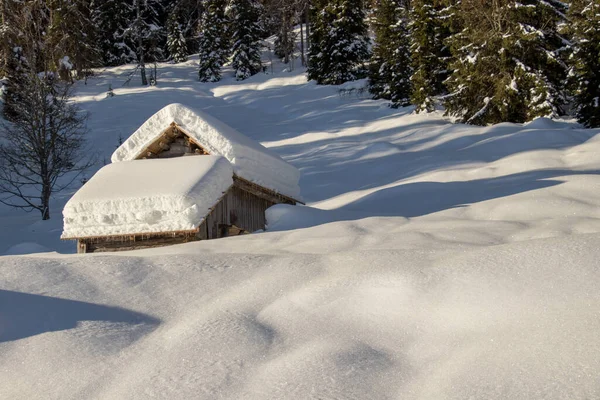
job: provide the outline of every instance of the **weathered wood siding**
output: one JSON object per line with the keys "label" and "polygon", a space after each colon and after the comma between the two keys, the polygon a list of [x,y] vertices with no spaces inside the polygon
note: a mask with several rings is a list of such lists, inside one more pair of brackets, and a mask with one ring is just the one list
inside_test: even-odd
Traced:
{"label": "weathered wood siding", "polygon": [[[251,233],[265,228],[266,222],[265,211],[270,207],[280,202],[267,192],[255,194],[256,189],[244,186],[238,183],[234,184],[211,211],[199,227],[197,232],[167,232],[163,234],[145,235],[137,235],[118,237],[102,237],[90,239],[78,239],[78,252],[83,253],[132,250],[157,247],[200,240],[214,239],[228,236],[232,233],[237,235],[241,232],[247,232]],[[252,190],[252,193],[246,190]]]}
{"label": "weathered wood siding", "polygon": [[79,253],[109,252],[141,249],[158,247],[175,244],[179,244],[197,240],[196,232],[173,232],[160,235],[139,235],[116,237],[104,237],[79,239],[77,248]]}
{"label": "weathered wood siding", "polygon": [[200,227],[199,234],[199,239],[212,239],[227,236],[229,227],[234,226],[251,233],[265,228],[266,222],[265,211],[270,207],[276,203],[262,198],[241,189],[234,185],[228,192],[226,196],[218,203]]}

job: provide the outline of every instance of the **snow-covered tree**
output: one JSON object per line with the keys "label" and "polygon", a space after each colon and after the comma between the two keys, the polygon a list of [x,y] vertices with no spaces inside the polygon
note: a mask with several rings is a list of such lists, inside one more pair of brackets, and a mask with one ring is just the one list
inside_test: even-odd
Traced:
{"label": "snow-covered tree", "polygon": [[370,57],[369,40],[365,18],[365,11],[362,0],[333,0],[329,1],[318,1],[313,6],[313,24],[310,35],[310,40],[308,78],[320,84],[339,84],[349,81],[358,79],[366,76],[366,63]]}
{"label": "snow-covered tree", "polygon": [[369,89],[375,99],[384,99],[391,100],[393,107],[410,105],[411,89],[410,78],[412,74],[410,55],[410,42],[408,28],[408,9],[402,0],[376,0],[373,12],[373,29],[375,33],[375,42],[373,48],[373,55],[370,66],[369,79]]}
{"label": "snow-covered tree", "polygon": [[176,12],[172,12],[168,19],[167,30],[167,48],[171,59],[176,63],[178,63],[186,61],[188,54],[186,41]]}
{"label": "snow-covered tree", "polygon": [[93,20],[94,25],[96,26],[103,64],[107,66],[115,66],[134,62],[137,58],[135,51],[130,40],[126,37],[125,33],[134,17],[133,3],[129,0],[93,0],[92,4]]}
{"label": "snow-covered tree", "polygon": [[54,67],[66,74],[61,77],[70,79],[71,70],[77,71],[77,77],[83,77],[88,70],[101,64],[101,51],[97,39],[96,31],[92,16],[90,0],[55,0],[48,2],[50,9],[50,17],[47,35],[48,47],[51,51]]}
{"label": "snow-covered tree", "polygon": [[295,48],[295,43],[297,36],[294,31],[298,4],[295,0],[272,0],[268,2],[268,11],[271,17],[273,26],[275,30],[276,38],[274,44],[274,52],[276,56],[283,60],[285,64],[289,63]]}
{"label": "snow-covered tree", "polygon": [[2,98],[3,102],[3,114],[6,119],[10,121],[16,120],[18,114],[17,110],[21,102],[22,94],[22,88],[26,82],[26,77],[31,74],[31,69],[23,53],[23,48],[19,47],[14,47],[11,55],[6,62],[4,73]]}
{"label": "snow-covered tree", "polygon": [[13,122],[17,116],[17,109],[22,100],[23,88],[27,81],[27,76],[39,71],[47,71],[52,69],[51,53],[48,44],[46,31],[48,26],[50,11],[46,2],[41,0],[30,1],[26,3],[14,0],[4,2],[3,28],[8,28],[3,33],[3,37],[9,42],[3,49],[3,64],[2,95],[4,104],[3,111],[5,117]]}
{"label": "snow-covered tree", "polygon": [[163,55],[161,43],[163,34],[163,29],[159,21],[159,17],[161,10],[161,3],[157,0],[134,0],[134,19],[132,23],[125,32],[125,36],[131,41],[132,47],[135,46],[135,51],[142,84],[147,86],[148,82],[146,71],[146,62],[155,62],[163,58]]}
{"label": "snow-covered tree", "polygon": [[309,7],[309,24],[307,24],[308,30],[308,40],[309,44],[307,58],[307,75],[309,80],[315,80],[319,83],[324,67],[323,63],[324,59],[323,54],[328,28],[333,21],[333,15],[330,11],[330,7],[328,6],[329,0],[313,0]]}
{"label": "snow-covered tree", "polygon": [[229,49],[227,31],[227,19],[225,15],[225,9],[226,5],[224,0],[208,0],[205,5],[205,11],[201,19],[199,37],[199,80],[202,82],[218,82],[221,78],[221,67],[227,60]]}
{"label": "snow-covered tree", "polygon": [[459,9],[464,29],[451,37],[449,41],[455,58],[451,66],[453,71],[447,82],[450,94],[446,99],[446,112],[464,122],[483,125],[501,122],[524,122],[540,116],[558,115],[563,100],[562,89],[566,70],[558,55],[565,41],[557,34],[557,24],[564,18],[565,4],[553,1],[537,0],[503,0],[482,8],[476,0],[463,0]]}
{"label": "snow-covered tree", "polygon": [[413,71],[411,78],[412,88],[412,102],[416,107],[417,112],[425,111],[429,112],[434,110],[435,104],[434,98],[445,91],[443,83],[447,76],[447,68],[449,57],[449,51],[443,42],[449,35],[447,22],[443,14],[447,5],[440,0],[412,0],[410,18],[411,56]]}
{"label": "snow-covered tree", "polygon": [[260,2],[256,0],[232,0],[229,6],[228,13],[231,23],[231,39],[233,44],[232,51],[232,65],[237,80],[244,80],[262,70],[261,55],[261,46],[260,42],[262,34],[262,28],[260,24],[261,14],[263,9]]}
{"label": "snow-covered tree", "polygon": [[573,37],[574,50],[570,60],[571,74],[575,83],[575,107],[578,120],[586,127],[595,128],[600,127],[600,0],[573,0],[569,12]]}

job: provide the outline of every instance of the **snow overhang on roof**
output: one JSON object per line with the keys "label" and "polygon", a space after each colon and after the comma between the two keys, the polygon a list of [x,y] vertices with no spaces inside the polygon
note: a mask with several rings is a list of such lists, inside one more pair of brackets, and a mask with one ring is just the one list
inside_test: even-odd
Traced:
{"label": "snow overhang on roof", "polygon": [[185,157],[166,159],[141,160],[109,164],[95,174],[67,203],[63,211],[64,223],[63,239],[190,231],[196,230],[210,211],[233,184],[233,173],[231,165],[224,157],[212,156]]}
{"label": "snow overhang on roof", "polygon": [[152,116],[115,151],[112,156],[112,163],[135,160],[141,157],[145,151],[173,122],[182,131],[212,155],[219,155],[224,157],[232,164],[234,173],[239,177],[296,200],[301,200],[299,184],[300,173],[296,168],[289,164],[257,142],[252,140],[220,121],[205,113],[180,104],[171,104],[162,109]]}

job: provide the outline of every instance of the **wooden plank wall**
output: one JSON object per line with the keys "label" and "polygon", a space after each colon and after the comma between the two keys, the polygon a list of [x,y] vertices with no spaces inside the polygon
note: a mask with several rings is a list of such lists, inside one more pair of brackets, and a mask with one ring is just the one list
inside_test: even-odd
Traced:
{"label": "wooden plank wall", "polygon": [[233,226],[250,233],[260,230],[265,229],[266,222],[265,211],[276,203],[254,194],[234,185],[214,208],[200,226],[197,233],[181,232],[183,233],[172,232],[159,235],[146,236],[142,235],[113,238],[109,237],[90,239],[79,239],[78,244],[78,252],[90,253],[95,252],[118,251],[149,248],[189,242],[199,240],[214,239],[227,236],[230,231],[240,232],[239,229],[229,229]]}
{"label": "wooden plank wall", "polygon": [[78,253],[110,252],[132,250],[150,248],[183,243],[198,240],[195,233],[175,234],[177,233],[165,233],[164,235],[140,236],[116,238],[112,237],[89,239],[82,239],[78,240]]}
{"label": "wooden plank wall", "polygon": [[199,240],[220,238],[227,235],[227,228],[233,225],[243,230],[251,233],[265,228],[266,222],[265,211],[275,203],[256,196],[235,186],[233,186],[222,200],[217,205],[201,225],[198,236]]}

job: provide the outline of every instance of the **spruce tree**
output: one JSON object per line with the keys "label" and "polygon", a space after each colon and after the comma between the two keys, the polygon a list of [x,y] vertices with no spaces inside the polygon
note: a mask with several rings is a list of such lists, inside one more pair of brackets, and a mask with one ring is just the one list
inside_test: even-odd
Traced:
{"label": "spruce tree", "polygon": [[[51,50],[54,66],[59,70],[69,74],[72,68],[77,72],[77,77],[83,77],[88,70],[101,64],[101,50],[98,44],[95,26],[92,20],[91,4],[89,0],[56,0],[48,2],[51,12],[47,36],[48,46]],[[71,78],[66,76],[62,78]]]}
{"label": "spruce tree", "polygon": [[3,95],[3,114],[6,119],[10,121],[16,121],[18,118],[19,105],[22,101],[22,90],[25,85],[27,77],[31,75],[31,69],[24,54],[22,47],[14,47],[12,53],[6,62]]}
{"label": "spruce tree", "polygon": [[98,38],[103,64],[107,66],[114,66],[121,65],[133,62],[137,59],[135,52],[135,47],[125,35],[126,30],[134,16],[133,4],[131,0],[92,0],[92,20],[98,33]]}
{"label": "spruce tree", "polygon": [[260,23],[262,8],[261,4],[256,0],[232,0],[229,9],[229,15],[231,22],[231,39],[233,43],[232,54],[232,65],[237,80],[244,80],[257,73],[262,70],[260,42],[262,31]]}
{"label": "spruce tree", "polygon": [[446,112],[464,122],[483,125],[504,122],[526,122],[536,117],[557,115],[564,100],[562,89],[566,70],[558,55],[564,41],[557,33],[558,23],[564,16],[565,7],[563,3],[534,0],[523,1],[505,0],[491,4],[482,9],[479,3],[472,0],[463,0],[460,9],[464,29],[449,39],[454,56],[453,71],[447,82],[451,92],[446,101]]}
{"label": "spruce tree", "polygon": [[449,50],[444,42],[449,35],[447,22],[444,16],[446,5],[440,0],[413,0],[411,6],[411,22],[409,27],[411,40],[411,56],[413,71],[411,78],[413,91],[411,101],[416,107],[417,112],[425,111],[430,113],[435,107],[435,97],[445,92],[444,82],[447,77],[447,72],[449,57]]}
{"label": "spruce tree", "polygon": [[0,4],[0,76],[5,77],[8,73],[8,65],[12,60],[14,54],[14,50],[17,45],[17,40],[22,34],[20,24],[17,22],[20,5],[18,0],[2,0]]}
{"label": "spruce tree", "polygon": [[375,40],[369,74],[369,89],[375,99],[384,99],[391,100],[393,107],[410,105],[411,89],[410,78],[412,74],[410,62],[410,46],[409,42],[407,10],[400,0],[377,0],[373,12],[373,29],[375,33]]}
{"label": "spruce tree", "polygon": [[362,78],[367,75],[366,63],[370,57],[368,31],[365,21],[365,11],[362,0],[330,0],[316,3],[313,13],[315,20],[311,32],[308,75],[309,79],[316,80],[318,84],[338,84]]}
{"label": "spruce tree", "polygon": [[202,82],[218,82],[221,78],[221,68],[228,56],[227,26],[227,20],[225,16],[225,0],[208,0],[205,6],[205,10],[200,23],[199,46],[199,80]]}
{"label": "spruce tree", "polygon": [[295,48],[295,43],[297,36],[294,31],[295,14],[294,3],[286,0],[273,3],[278,7],[271,9],[275,17],[277,30],[276,37],[274,44],[275,48],[274,51],[276,56],[283,60],[285,64],[289,63]]}
{"label": "spruce tree", "polygon": [[328,28],[333,21],[333,15],[329,6],[329,0],[315,0],[309,5],[308,43],[309,41],[307,76],[309,80],[314,80],[318,83],[322,83],[322,79],[324,68],[324,56],[325,40]]}
{"label": "spruce tree", "polygon": [[575,107],[578,120],[585,126],[591,128],[600,128],[600,0],[574,0],[571,4],[569,11],[573,36],[574,51],[570,59],[570,64],[575,83]]}
{"label": "spruce tree", "polygon": [[176,12],[172,12],[168,19],[167,30],[167,47],[170,58],[176,63],[187,61],[187,47],[185,38],[184,38],[180,23],[178,20],[178,16]]}

